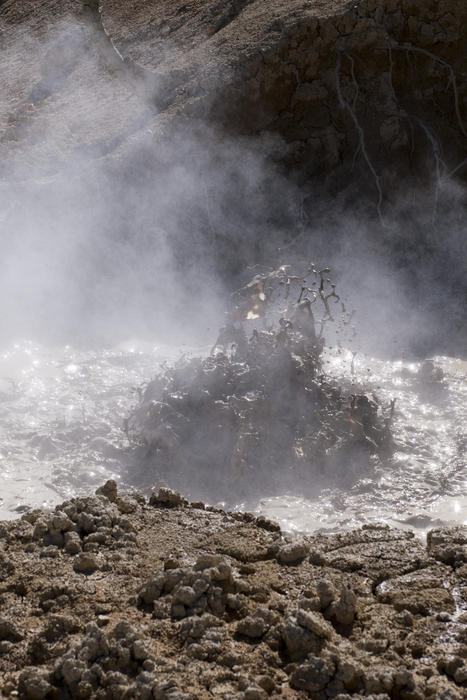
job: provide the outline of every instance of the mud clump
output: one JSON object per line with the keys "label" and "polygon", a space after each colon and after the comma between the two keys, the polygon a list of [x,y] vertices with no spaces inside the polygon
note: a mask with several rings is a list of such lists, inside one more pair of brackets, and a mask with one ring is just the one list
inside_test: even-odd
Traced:
{"label": "mud clump", "polygon": [[[376,526],[335,535],[293,538],[254,515],[204,507],[164,488],[147,500],[141,496],[118,494],[112,485],[94,497],[66,501],[52,513],[34,511],[18,520],[0,524],[0,552],[11,565],[0,585],[0,697],[30,700],[67,700],[71,698],[132,698],[194,700],[213,697],[247,700],[285,697],[312,698],[316,700],[358,698],[433,700],[443,697],[461,700],[467,692],[465,621],[467,617],[463,562],[443,552],[463,551],[467,542],[467,529],[462,527],[430,532],[427,549],[409,533]],[[91,551],[69,552],[64,545],[50,545],[48,537],[74,531],[81,541],[111,524],[132,536],[97,538]],[[115,505],[119,498],[134,505],[132,512],[123,515]],[[76,565],[87,556],[99,561],[99,567]],[[281,552],[295,550],[296,556],[281,563]],[[51,546],[58,552],[53,559],[40,555]]]}
{"label": "mud clump", "polygon": [[246,285],[233,295],[227,323],[208,357],[182,360],[173,367],[168,367],[147,386],[141,402],[125,424],[131,441],[138,446],[132,477],[138,472],[143,483],[158,478],[193,495],[231,502],[233,497],[251,497],[253,493],[278,492],[293,482],[306,490],[319,479],[329,482],[341,480],[351,483],[355,476],[386,452],[390,445],[390,418],[372,396],[351,394],[324,374],[322,360],[326,324],[345,327],[351,319],[328,277],[329,270],[317,270],[311,265],[301,276],[286,266],[257,275]]}

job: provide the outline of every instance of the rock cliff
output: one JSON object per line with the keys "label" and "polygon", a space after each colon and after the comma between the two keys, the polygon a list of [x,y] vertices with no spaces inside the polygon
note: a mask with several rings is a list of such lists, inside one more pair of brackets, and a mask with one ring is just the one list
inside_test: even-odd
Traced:
{"label": "rock cliff", "polygon": [[[66,120],[68,128],[49,136],[48,147],[57,149],[64,158],[78,148],[91,150],[99,144],[107,154],[125,146],[135,133],[146,139],[150,125],[153,138],[169,122],[182,117],[220,123],[229,131],[253,133],[265,130],[277,132],[293,145],[293,160],[306,165],[308,174],[329,173],[339,166],[353,167],[370,182],[377,200],[393,196],[397,182],[389,179],[395,163],[400,182],[408,172],[435,185],[437,178],[455,171],[462,178],[467,144],[465,63],[466,8],[454,0],[361,0],[349,3],[343,0],[281,1],[239,0],[224,3],[202,0],[185,3],[106,0],[95,2],[57,0],[53,2],[3,2],[0,11],[4,42],[2,60],[7,78],[2,102],[3,158],[13,153],[19,131],[22,135],[20,146],[43,156],[43,144],[25,141],[24,134],[37,131],[44,117]],[[90,90],[98,96],[96,113],[79,113]]]}

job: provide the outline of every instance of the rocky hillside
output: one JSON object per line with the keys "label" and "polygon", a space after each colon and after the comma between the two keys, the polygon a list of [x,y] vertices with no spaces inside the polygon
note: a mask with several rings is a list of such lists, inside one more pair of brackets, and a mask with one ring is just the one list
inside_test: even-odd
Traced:
{"label": "rocky hillside", "polygon": [[411,534],[378,525],[337,535],[291,538],[282,534],[275,523],[252,514],[228,513],[191,502],[164,488],[148,500],[141,496],[118,494],[115,482],[108,482],[95,496],[64,502],[53,513],[31,512],[16,522],[0,524],[0,697],[30,700],[77,698],[191,700],[214,697],[235,700],[278,698],[405,700],[461,700],[467,696],[466,643],[466,527],[429,532],[427,548]]}
{"label": "rocky hillside", "polygon": [[[152,236],[155,228],[170,238],[177,263],[187,273],[186,258],[205,261],[229,283],[250,262],[277,264],[278,247],[293,255],[318,257],[346,278],[350,255],[363,278],[369,249],[387,266],[403,298],[395,315],[401,317],[409,306],[421,307],[428,318],[418,325],[428,339],[419,352],[441,349],[459,352],[465,332],[461,317],[465,290],[464,180],[467,172],[466,6],[456,0],[289,0],[171,1],[69,0],[4,0],[0,5],[2,93],[0,108],[0,222],[7,238],[37,225],[50,229],[83,226],[90,235],[117,241]],[[370,281],[368,295],[378,297],[377,285]],[[391,291],[379,294],[384,299],[396,296]]]}
{"label": "rocky hillside", "polygon": [[[293,157],[316,173],[356,161],[383,200],[393,194],[395,182],[384,180],[396,161],[400,180],[408,171],[434,181],[440,159],[450,173],[461,165],[467,148],[465,54],[467,8],[455,0],[361,0],[350,3],[343,0],[284,1],[238,0],[223,3],[201,0],[184,3],[106,0],[101,1],[63,0],[18,3],[8,0],[0,8],[3,37],[2,63],[7,80],[2,97],[3,163],[27,147],[30,167],[51,153],[65,159],[79,147],[92,156],[93,146],[109,154],[126,148],[133,137],[148,138],[148,127],[154,138],[177,117],[221,122],[226,129],[249,133],[268,130],[280,133],[293,147]],[[44,153],[44,145],[27,139],[47,116],[56,123],[63,120],[68,128],[48,136],[49,154]],[[79,112],[90,92],[98,96],[98,109],[91,114]],[[466,176],[462,166],[457,175]]]}
{"label": "rocky hillside", "polygon": [[220,121],[227,129],[250,133],[262,130],[278,131],[292,145],[293,159],[307,165],[308,174],[326,174],[342,164],[353,165],[366,172],[379,204],[396,194],[397,182],[389,177],[395,165],[400,182],[410,173],[436,183],[436,168],[445,160],[448,172],[456,169],[464,159],[467,144],[466,115],[465,50],[467,9],[454,0],[430,2],[395,0],[293,2],[233,0],[229,3],[195,2],[179,5],[168,1],[154,5],[142,2],[126,4],[111,0],[101,3],[102,27],[127,64],[144,70],[156,79],[158,103],[162,109],[175,108],[190,117]]}

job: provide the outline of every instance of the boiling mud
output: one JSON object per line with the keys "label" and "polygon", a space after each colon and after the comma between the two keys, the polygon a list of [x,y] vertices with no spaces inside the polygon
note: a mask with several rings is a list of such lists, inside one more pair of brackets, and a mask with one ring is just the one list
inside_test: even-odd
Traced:
{"label": "boiling mud", "polygon": [[[79,351],[69,347],[50,349],[25,341],[12,346],[0,353],[0,519],[16,517],[28,507],[50,507],[70,496],[89,493],[109,477],[122,481],[131,463],[131,448],[123,428],[125,419],[138,402],[141,386],[152,378],[164,361],[172,362],[184,351],[190,354],[203,354],[209,350],[130,343],[112,349]],[[295,492],[292,483],[286,493],[273,495],[266,493],[259,503],[237,503],[238,508],[255,509],[279,521],[285,529],[310,532],[320,529],[330,530],[354,527],[366,522],[378,521],[423,532],[432,527],[453,522],[467,523],[467,467],[465,458],[467,413],[467,363],[454,358],[438,357],[426,363],[391,362],[329,349],[324,358],[326,371],[354,393],[366,392],[386,407],[395,399],[392,429],[394,438],[393,453],[383,462],[376,462],[346,488],[333,485],[333,479],[311,499],[305,500]]]}

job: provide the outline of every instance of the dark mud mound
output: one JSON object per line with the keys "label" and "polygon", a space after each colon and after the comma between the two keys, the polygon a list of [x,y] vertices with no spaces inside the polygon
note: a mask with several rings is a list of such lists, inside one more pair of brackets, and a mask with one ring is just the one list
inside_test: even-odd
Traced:
{"label": "dark mud mound", "polygon": [[[385,416],[374,397],[350,394],[322,372],[323,330],[328,323],[337,322],[333,316],[334,309],[339,309],[340,323],[345,325],[350,319],[327,275],[330,270],[317,270],[311,265],[305,275],[293,275],[286,266],[258,276],[234,295],[228,324],[222,329],[209,357],[182,360],[173,367],[168,367],[148,385],[139,405],[127,422],[128,437],[137,445],[137,478],[150,483],[159,478],[195,496],[231,502],[261,494],[297,490],[310,493],[321,483],[349,483],[390,447],[390,412]],[[248,338],[246,325],[257,323],[255,327]]]}

